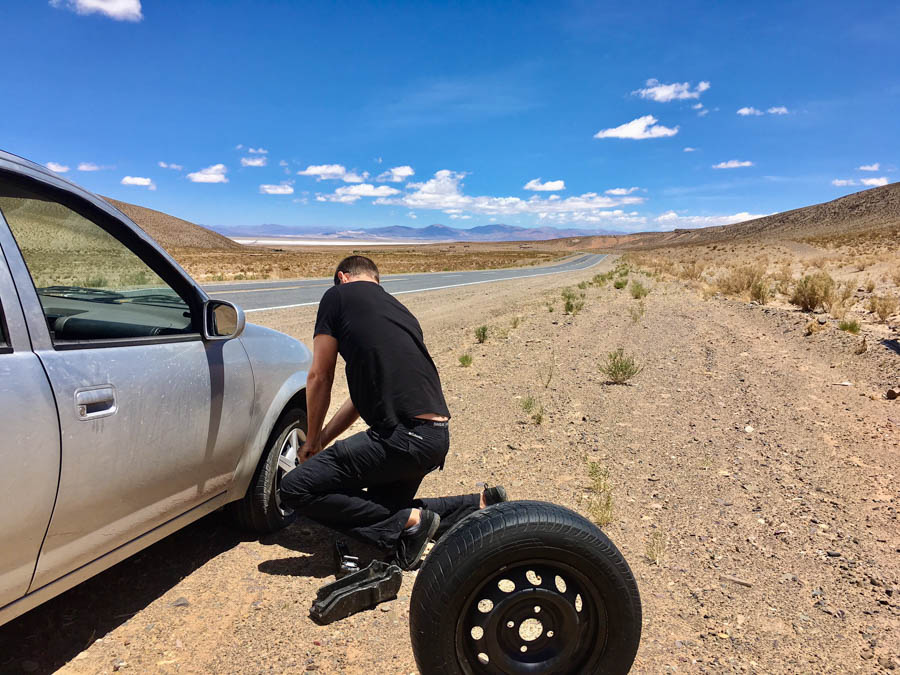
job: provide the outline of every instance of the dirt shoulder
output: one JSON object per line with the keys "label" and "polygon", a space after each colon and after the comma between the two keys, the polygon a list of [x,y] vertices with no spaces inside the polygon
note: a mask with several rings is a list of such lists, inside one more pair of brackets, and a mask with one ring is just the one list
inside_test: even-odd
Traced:
{"label": "dirt shoulder", "polygon": [[[587,514],[592,494],[586,467],[591,461],[608,468],[613,491],[613,520],[604,529],[626,556],[638,580],[644,606],[644,634],[634,672],[871,672],[893,664],[900,655],[900,529],[897,522],[897,454],[900,449],[900,403],[880,396],[900,373],[896,341],[871,342],[864,354],[854,354],[857,339],[833,329],[805,336],[808,317],[790,309],[767,309],[721,298],[705,301],[676,282],[642,281],[651,288],[641,318],[627,289],[586,287],[584,309],[576,316],[563,315],[559,290],[607,268],[611,262],[567,278],[545,277],[404,296],[403,300],[419,318],[441,375],[453,417],[451,453],[445,471],[427,477],[421,495],[473,492],[478,481],[505,484],[513,497],[554,501]],[[126,667],[138,672],[244,672],[411,673],[416,671],[408,639],[408,599],[415,575],[407,574],[398,600],[325,628],[314,625],[305,615],[318,587],[331,578],[331,533],[305,521],[264,540],[245,540],[213,515],[0,630],[0,672],[21,672],[25,660],[43,670],[96,674]],[[635,356],[645,369],[627,386],[607,385],[597,363],[618,346]],[[315,308],[256,314],[253,319],[309,342]],[[540,425],[521,406],[529,395],[544,412]],[[665,543],[658,565],[645,556],[650,541]],[[474,328],[489,325],[487,342],[475,344]],[[463,352],[473,356],[470,368],[459,365]]]}

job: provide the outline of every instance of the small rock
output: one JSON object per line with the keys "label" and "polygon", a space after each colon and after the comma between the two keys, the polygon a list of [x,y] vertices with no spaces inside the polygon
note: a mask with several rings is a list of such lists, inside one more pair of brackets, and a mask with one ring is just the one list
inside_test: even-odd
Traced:
{"label": "small rock", "polygon": [[389,604],[380,604],[379,609],[383,612],[390,612],[391,608]]}
{"label": "small rock", "polygon": [[826,554],[829,557],[841,557],[841,552],[837,551],[827,551]]}
{"label": "small rock", "polygon": [[118,671],[124,669],[128,667],[128,663],[125,660],[119,659],[113,663],[113,671]]}
{"label": "small rock", "polygon": [[724,574],[720,576],[720,580],[727,581],[746,587],[752,587],[753,583],[735,576]]}
{"label": "small rock", "polygon": [[754,431],[754,427],[750,425],[746,425],[748,426],[745,426],[744,431],[747,433],[751,433]]}
{"label": "small rock", "polygon": [[827,318],[823,317],[818,317],[817,322],[818,320],[819,325],[825,325],[827,322]]}
{"label": "small rock", "polygon": [[881,656],[878,660],[879,665],[884,668],[890,670],[894,670],[896,666],[892,659],[887,656]]}
{"label": "small rock", "polygon": [[190,602],[183,596],[176,599],[172,604],[173,607],[185,607],[190,605]]}
{"label": "small rock", "polygon": [[862,659],[867,660],[871,660],[874,656],[873,652],[870,649],[866,648],[861,651],[860,655]]}
{"label": "small rock", "polygon": [[888,389],[885,396],[888,400],[894,400],[900,398],[900,387],[893,387],[895,388]]}

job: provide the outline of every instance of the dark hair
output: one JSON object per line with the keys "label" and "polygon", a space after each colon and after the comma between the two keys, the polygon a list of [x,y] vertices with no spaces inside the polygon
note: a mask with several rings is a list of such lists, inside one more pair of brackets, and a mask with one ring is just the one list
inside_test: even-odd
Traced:
{"label": "dark hair", "polygon": [[353,276],[362,274],[374,277],[376,281],[380,281],[379,271],[374,261],[366,257],[357,255],[353,255],[345,258],[340,262],[336,269],[334,276],[334,284],[337,285],[341,282],[338,276],[339,271]]}

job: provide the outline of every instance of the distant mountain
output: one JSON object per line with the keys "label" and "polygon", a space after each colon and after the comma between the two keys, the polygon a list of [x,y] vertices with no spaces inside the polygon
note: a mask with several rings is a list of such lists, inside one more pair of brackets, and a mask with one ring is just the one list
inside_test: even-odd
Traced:
{"label": "distant mountain", "polygon": [[274,224],[268,224],[244,227],[210,226],[210,228],[228,237],[259,238],[277,236],[290,236],[328,240],[362,240],[444,241],[486,242],[540,240],[601,235],[609,233],[597,230],[563,229],[551,227],[527,228],[498,223],[468,228],[456,228],[440,224],[434,224],[424,227],[395,226],[337,231],[331,231],[312,227],[291,227]]}

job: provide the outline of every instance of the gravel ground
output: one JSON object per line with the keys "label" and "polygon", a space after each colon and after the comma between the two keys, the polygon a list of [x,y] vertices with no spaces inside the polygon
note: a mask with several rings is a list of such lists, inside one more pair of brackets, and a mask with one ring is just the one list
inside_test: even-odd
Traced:
{"label": "gravel ground", "polygon": [[[445,471],[427,477],[420,494],[473,492],[478,481],[505,484],[513,497],[550,500],[586,513],[591,497],[588,462],[609,468],[614,504],[612,522],[604,528],[629,560],[642,592],[645,621],[635,672],[875,672],[900,666],[900,530],[897,523],[900,402],[882,398],[887,387],[900,385],[898,334],[871,334],[864,354],[854,354],[860,340],[831,327],[807,337],[809,317],[792,310],[763,308],[721,299],[705,301],[676,283],[645,281],[652,289],[636,322],[629,314],[639,304],[623,289],[587,287],[584,308],[577,316],[563,315],[559,290],[608,267],[611,262],[569,278],[540,278],[403,297],[422,323],[453,413],[451,453]],[[314,671],[330,673],[415,673],[408,635],[408,600],[415,574],[407,574],[398,600],[323,628],[306,617],[316,589],[331,579],[331,533],[304,520],[262,541],[241,536],[216,513],[0,629],[0,672],[73,672],[248,673]],[[622,346],[645,367],[628,385],[609,385],[597,365],[609,351]],[[309,341],[314,309],[256,314],[254,320]],[[539,425],[523,410],[522,401],[530,395],[544,412]],[[650,541],[662,546],[658,565],[647,557]],[[489,325],[487,342],[475,344],[474,328]],[[471,367],[458,365],[462,353],[472,354]]]}

